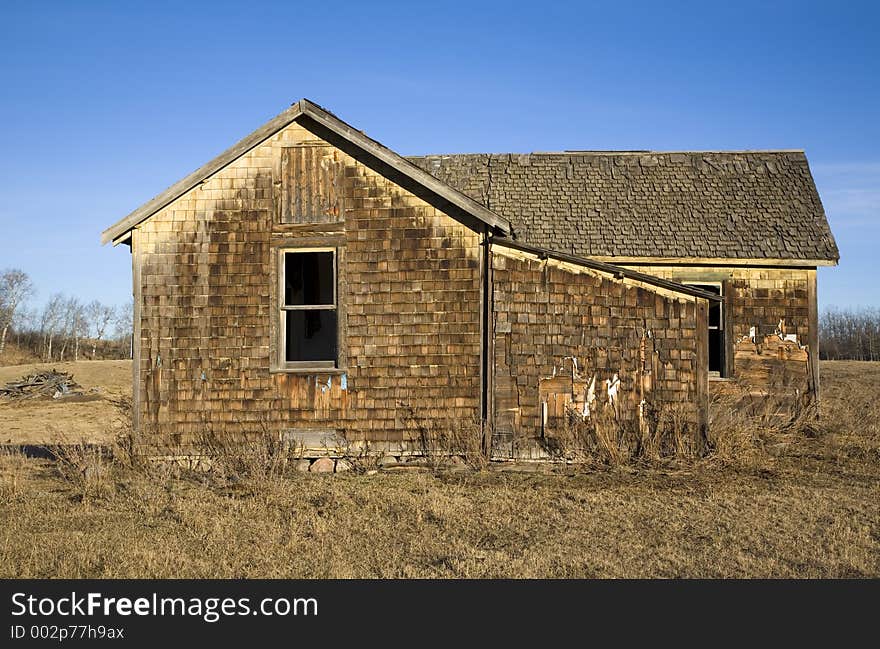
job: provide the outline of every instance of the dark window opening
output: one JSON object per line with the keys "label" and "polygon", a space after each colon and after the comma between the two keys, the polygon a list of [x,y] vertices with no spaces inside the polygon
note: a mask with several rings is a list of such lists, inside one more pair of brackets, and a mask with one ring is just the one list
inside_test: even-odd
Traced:
{"label": "dark window opening", "polygon": [[286,358],[287,362],[308,361],[328,361],[336,359],[337,333],[337,325],[336,312],[329,310],[307,310],[303,311],[288,311],[286,315],[287,320],[286,325]]}
{"label": "dark window opening", "polygon": [[283,279],[283,299],[281,310],[283,332],[282,345],[284,361],[294,366],[335,367],[338,355],[337,343],[338,327],[337,319],[335,254],[333,250],[284,252],[282,273]]}
{"label": "dark window opening", "polygon": [[[721,377],[725,376],[725,344],[723,310],[723,303],[713,301],[708,304],[708,344],[709,348],[708,361],[710,375]],[[722,284],[704,284],[687,282],[686,284],[717,295],[722,296]]]}
{"label": "dark window opening", "polygon": [[285,305],[289,306],[298,305],[325,305],[334,304],[335,283],[334,262],[334,253],[329,251],[320,251],[316,252],[290,252],[285,254]]}
{"label": "dark window opening", "polygon": [[719,376],[723,376],[724,356],[724,341],[723,330],[717,329],[709,329],[709,373],[717,372]]}

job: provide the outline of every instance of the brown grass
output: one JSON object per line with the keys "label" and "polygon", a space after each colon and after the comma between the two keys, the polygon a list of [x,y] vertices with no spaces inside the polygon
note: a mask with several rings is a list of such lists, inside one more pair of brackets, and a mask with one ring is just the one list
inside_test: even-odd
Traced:
{"label": "brown grass", "polygon": [[39,363],[41,358],[29,350],[18,346],[12,340],[7,340],[6,346],[0,358],[0,367],[6,366],[19,365],[30,363]]}
{"label": "brown grass", "polygon": [[84,488],[77,477],[61,473],[57,463],[8,455],[0,458],[0,577],[769,577],[880,577],[880,363],[823,363],[822,422],[804,428],[727,422],[734,432],[723,438],[716,429],[714,452],[704,459],[655,461],[589,471],[570,469],[528,474],[493,471],[303,475],[291,471],[239,468],[235,479],[161,463],[142,468],[126,462],[109,463],[103,488]]}

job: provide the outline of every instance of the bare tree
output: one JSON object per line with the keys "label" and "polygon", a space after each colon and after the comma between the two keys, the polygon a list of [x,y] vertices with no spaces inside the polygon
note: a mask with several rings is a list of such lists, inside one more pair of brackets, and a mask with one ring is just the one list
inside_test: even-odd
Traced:
{"label": "bare tree", "polygon": [[[49,362],[56,360],[62,361],[66,359],[79,360],[81,348],[85,344],[92,348],[83,354],[97,359],[97,348],[102,345],[102,353],[117,358],[131,357],[134,303],[130,300],[120,307],[112,307],[95,300],[85,304],[77,298],[60,293],[54,293],[40,309],[26,309],[26,298],[34,293],[28,276],[20,271],[3,271],[0,275],[0,345],[12,339],[22,351],[27,350]],[[111,338],[115,344],[109,345]]]}
{"label": "bare tree", "polygon": [[78,360],[80,339],[88,335],[88,323],[85,313],[85,309],[81,302],[75,297],[70,297],[64,300],[62,308],[63,330],[64,336],[62,346],[59,353],[59,360],[63,362],[65,353],[70,345],[73,347],[74,360]]}
{"label": "bare tree", "polygon": [[[17,313],[13,321],[12,326],[15,336],[16,346],[20,348],[29,341],[34,340],[34,333],[39,330],[39,315],[37,309],[20,308]],[[24,334],[24,340],[21,338]]]}
{"label": "bare tree", "polygon": [[132,299],[127,302],[116,309],[114,322],[115,332],[115,336],[121,343],[125,343],[128,348],[128,356],[133,358],[133,341],[134,319],[134,304]]}
{"label": "bare tree", "polygon": [[841,360],[880,360],[880,309],[867,307],[841,310],[832,307],[823,313],[820,322],[820,354],[822,359]]}
{"label": "bare tree", "polygon": [[94,361],[96,357],[97,344],[103,339],[109,326],[116,316],[115,309],[96,300],[89,303],[86,307],[86,314],[91,328],[92,338],[92,352],[91,356]]}
{"label": "bare tree", "polygon": [[0,273],[0,355],[4,353],[8,331],[13,324],[22,305],[34,292],[33,284],[29,276],[21,270],[15,269],[8,269]]}
{"label": "bare tree", "polygon": [[63,294],[58,293],[51,296],[49,300],[44,306],[40,316],[40,331],[46,353],[46,361],[51,363],[53,351],[53,343],[56,337],[62,332],[65,301]]}

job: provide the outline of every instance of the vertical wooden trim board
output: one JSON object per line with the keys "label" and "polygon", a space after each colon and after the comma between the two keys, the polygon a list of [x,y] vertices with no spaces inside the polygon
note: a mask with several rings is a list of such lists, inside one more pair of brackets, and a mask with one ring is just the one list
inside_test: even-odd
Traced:
{"label": "vertical wooden trim board", "polygon": [[708,299],[695,299],[696,319],[696,353],[695,364],[696,400],[698,411],[699,435],[703,445],[707,441],[708,429],[708,370],[709,348],[708,311]]}
{"label": "vertical wooden trim board", "polygon": [[141,391],[140,361],[141,355],[141,322],[143,297],[142,292],[142,254],[140,240],[140,228],[133,228],[131,235],[133,298],[132,346],[132,427],[133,433],[140,433]]}
{"label": "vertical wooden trim board", "polygon": [[304,143],[299,145],[282,148],[281,163],[281,222],[291,224],[324,223],[340,222],[344,220],[344,209],[342,203],[344,180],[343,165],[333,147],[324,144]]}
{"label": "vertical wooden trim board", "polygon": [[813,379],[813,388],[814,397],[818,400],[820,390],[819,367],[819,330],[818,315],[817,292],[817,270],[814,268],[808,272],[807,290],[808,308],[808,338],[807,342],[810,355],[811,372]]}
{"label": "vertical wooden trim board", "polygon": [[726,278],[722,283],[722,317],[724,353],[724,371],[722,376],[726,378],[733,378],[735,375],[735,364],[734,360],[735,352],[735,339],[736,335],[735,327],[733,290],[734,292],[733,282]]}

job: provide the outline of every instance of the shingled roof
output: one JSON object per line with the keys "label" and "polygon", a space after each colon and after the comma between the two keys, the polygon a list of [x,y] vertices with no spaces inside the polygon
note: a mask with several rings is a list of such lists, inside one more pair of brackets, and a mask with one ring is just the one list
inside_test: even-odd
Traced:
{"label": "shingled roof", "polygon": [[407,159],[511,221],[517,239],[573,255],[605,258],[668,257],[836,262],[839,254],[803,151],[692,152],[569,152],[560,153],[434,155]]}

